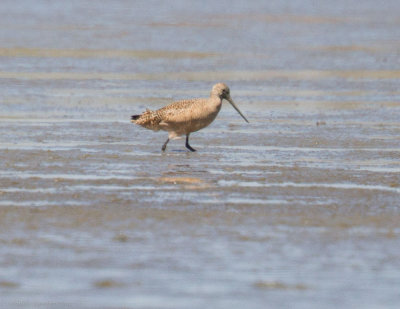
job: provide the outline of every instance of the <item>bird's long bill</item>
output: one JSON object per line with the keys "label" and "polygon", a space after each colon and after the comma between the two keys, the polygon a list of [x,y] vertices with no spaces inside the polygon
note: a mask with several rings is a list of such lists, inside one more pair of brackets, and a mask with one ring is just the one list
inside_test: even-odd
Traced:
{"label": "bird's long bill", "polygon": [[249,122],[239,109],[237,106],[230,97],[226,99],[229,101],[229,102],[234,108],[248,124]]}

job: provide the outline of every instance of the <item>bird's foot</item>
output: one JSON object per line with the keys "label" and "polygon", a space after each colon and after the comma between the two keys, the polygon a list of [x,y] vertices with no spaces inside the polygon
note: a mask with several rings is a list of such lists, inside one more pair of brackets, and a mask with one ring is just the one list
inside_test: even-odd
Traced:
{"label": "bird's foot", "polygon": [[196,149],[192,148],[188,143],[186,146],[187,150],[188,149],[192,152],[196,152]]}
{"label": "bird's foot", "polygon": [[163,145],[161,149],[163,152],[166,150],[167,145],[169,141],[169,137]]}
{"label": "bird's foot", "polygon": [[186,136],[186,138],[185,147],[191,151],[191,152],[195,152],[196,150],[189,145],[189,137],[190,133],[189,132]]}

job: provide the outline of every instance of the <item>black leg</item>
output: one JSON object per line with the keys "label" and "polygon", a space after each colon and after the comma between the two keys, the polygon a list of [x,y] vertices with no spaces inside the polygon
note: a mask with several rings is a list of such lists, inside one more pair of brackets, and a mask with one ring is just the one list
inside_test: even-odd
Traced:
{"label": "black leg", "polygon": [[189,145],[189,134],[187,134],[186,137],[186,145],[185,143],[186,149],[187,147],[190,151],[195,152],[196,150]]}
{"label": "black leg", "polygon": [[169,138],[168,138],[165,143],[164,143],[162,147],[162,151],[165,151],[166,149],[166,147],[169,141]]}

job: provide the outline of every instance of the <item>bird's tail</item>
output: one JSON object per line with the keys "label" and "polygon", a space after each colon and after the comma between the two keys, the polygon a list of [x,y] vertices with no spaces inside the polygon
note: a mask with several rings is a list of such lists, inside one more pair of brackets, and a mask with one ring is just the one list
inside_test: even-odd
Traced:
{"label": "bird's tail", "polygon": [[131,118],[131,122],[134,122],[139,119],[141,115],[132,115]]}
{"label": "bird's tail", "polygon": [[150,129],[156,131],[160,130],[159,125],[161,119],[157,112],[153,111],[147,109],[147,110],[140,115],[135,115],[131,116],[131,122],[139,125],[148,129]]}

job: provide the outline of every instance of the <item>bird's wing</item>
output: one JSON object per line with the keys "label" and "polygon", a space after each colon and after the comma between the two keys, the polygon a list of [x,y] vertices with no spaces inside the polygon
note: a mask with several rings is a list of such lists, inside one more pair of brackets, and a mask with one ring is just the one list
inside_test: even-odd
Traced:
{"label": "bird's wing", "polygon": [[156,111],[156,112],[161,118],[163,123],[179,122],[183,122],[189,118],[194,108],[200,104],[201,104],[202,99],[191,99],[187,100],[183,100],[174,102]]}

